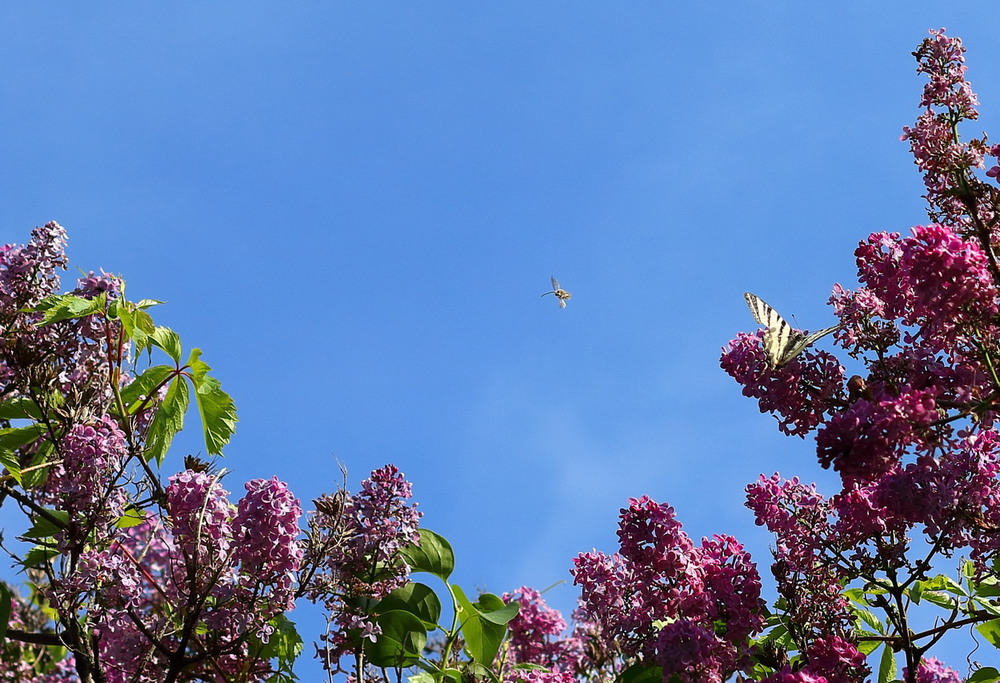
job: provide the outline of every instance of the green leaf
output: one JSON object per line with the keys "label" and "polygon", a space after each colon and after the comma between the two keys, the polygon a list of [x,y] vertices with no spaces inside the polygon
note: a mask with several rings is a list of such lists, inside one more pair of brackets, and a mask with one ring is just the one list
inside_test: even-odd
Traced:
{"label": "green leaf", "polygon": [[202,420],[207,453],[214,455],[221,455],[222,449],[230,440],[235,431],[237,417],[235,405],[231,397],[223,391],[218,380],[208,375],[210,366],[200,360],[201,350],[193,349],[187,363],[191,368],[196,400]]}
{"label": "green leaf", "polygon": [[460,587],[454,585],[450,587],[455,600],[458,616],[461,624],[460,629],[465,640],[465,646],[471,658],[478,663],[488,667],[494,659],[505,635],[507,622],[516,615],[518,606],[515,604],[511,615],[511,605],[505,605],[499,610],[485,614],[469,601]]}
{"label": "green leaf", "polygon": [[151,332],[147,333],[151,344],[161,349],[171,357],[176,363],[180,363],[182,349],[179,336],[169,328],[158,326]]}
{"label": "green leaf", "polygon": [[615,683],[662,683],[664,680],[662,667],[646,665],[641,663],[630,666],[618,676]]}
{"label": "green leaf", "polygon": [[262,643],[259,652],[261,657],[268,660],[277,660],[277,672],[267,680],[276,683],[288,683],[299,680],[293,672],[292,666],[303,650],[303,642],[293,622],[286,618],[282,613],[268,622],[275,629],[267,643]]}
{"label": "green leaf", "polygon": [[17,397],[0,402],[0,419],[26,419],[39,420],[41,415],[35,402],[28,398],[22,397]]}
{"label": "green leaf", "polygon": [[993,667],[983,667],[975,672],[973,675],[966,679],[966,683],[995,683],[1000,681],[1000,671]]}
{"label": "green leaf", "polygon": [[877,638],[881,635],[879,634],[861,630],[857,632],[858,640],[857,647],[859,651],[866,656],[868,656],[882,645],[882,641],[873,639],[871,640],[866,640],[865,637],[873,637]]}
{"label": "green leaf", "polygon": [[106,295],[103,293],[98,296],[90,299],[70,294],[57,295],[46,298],[37,305],[29,310],[44,313],[38,325],[45,325],[64,320],[82,317],[104,309],[106,304]]}
{"label": "green leaf", "polygon": [[6,584],[0,581],[0,645],[5,639],[11,612],[11,593]]}
{"label": "green leaf", "polygon": [[434,591],[424,584],[411,582],[395,590],[380,601],[373,611],[380,612],[395,610],[401,610],[409,612],[420,619],[427,628],[433,628],[437,625],[441,612],[441,603]]}
{"label": "green leaf", "polygon": [[36,539],[49,538],[67,527],[69,522],[69,512],[65,510],[49,509],[45,509],[46,515],[34,514],[31,518],[33,523],[31,528],[23,534],[24,536],[31,539]]}
{"label": "green leaf", "polygon": [[888,645],[883,646],[883,653],[880,659],[878,679],[878,683],[886,683],[896,677],[897,671],[897,665],[894,653]]}
{"label": "green leaf", "polygon": [[990,643],[996,647],[1000,647],[1000,619],[994,619],[977,625],[976,628]]}
{"label": "green leaf", "polygon": [[25,568],[34,568],[41,567],[46,564],[48,560],[59,555],[61,553],[55,548],[38,545],[33,547],[24,557],[21,563]]}
{"label": "green leaf", "polygon": [[401,550],[401,554],[413,572],[426,572],[446,581],[454,569],[454,552],[449,542],[443,537],[427,529],[419,529],[420,540],[419,545],[410,544]]}
{"label": "green leaf", "polygon": [[19,460],[16,453],[0,450],[0,468],[4,468],[14,479],[19,485],[22,484],[21,469]]}
{"label": "green leaf", "polygon": [[129,507],[124,512],[117,520],[115,524],[115,528],[127,528],[136,526],[146,521],[147,517],[146,512],[134,507]]}
{"label": "green leaf", "polygon": [[12,452],[17,450],[22,447],[33,442],[47,434],[47,430],[45,426],[40,424],[32,424],[27,426],[14,428],[0,429],[0,450]]}
{"label": "green leaf", "polygon": [[146,437],[146,450],[145,457],[147,461],[155,459],[158,464],[162,462],[173,439],[177,433],[183,429],[184,416],[189,404],[189,391],[188,386],[183,377],[177,376],[170,384],[163,401],[156,412],[149,426]]}
{"label": "green leaf", "polygon": [[427,633],[420,619],[408,612],[401,610],[392,610],[378,615],[376,620],[382,631],[374,642],[366,641],[365,650],[372,664],[379,667],[392,668],[403,668],[414,665],[419,660],[427,638]]}
{"label": "green leaf", "polygon": [[148,368],[140,375],[122,389],[121,394],[123,402],[130,413],[135,412],[145,398],[154,395],[162,384],[166,382],[175,371],[172,367],[165,365],[156,365]]}

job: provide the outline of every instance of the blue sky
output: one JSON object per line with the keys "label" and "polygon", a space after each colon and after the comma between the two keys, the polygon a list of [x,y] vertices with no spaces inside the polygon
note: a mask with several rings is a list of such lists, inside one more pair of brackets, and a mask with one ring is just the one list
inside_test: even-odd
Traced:
{"label": "blue sky", "polygon": [[[375,467],[395,462],[413,483],[426,526],[451,539],[458,556],[457,582],[494,592],[567,580],[572,557],[591,548],[613,551],[618,509],[642,493],[674,505],[691,536],[735,533],[766,566],[769,540],[742,505],[744,485],[765,472],[834,484],[816,464],[811,441],[784,438],[718,367],[720,348],[739,331],[755,328],[741,293],[753,290],[802,327],[817,329],[834,320],[825,302],[833,282],[854,285],[853,248],[870,232],[925,223],[921,180],[898,134],[916,117],[921,85],[911,53],[930,28],[944,27],[967,42],[970,78],[983,103],[980,130],[995,130],[1000,112],[1000,5],[980,2],[498,3],[6,3],[0,6],[0,242],[24,242],[33,226],[55,219],[69,229],[71,266],[123,274],[133,297],[165,300],[155,316],[203,353],[239,406],[241,422],[224,461],[237,496],[247,479],[278,475],[306,502],[338,485],[337,460],[348,466],[352,490]],[[552,274],[574,295],[565,311],[545,296]],[[306,607],[294,615],[307,641],[322,627]],[[568,613],[576,591],[564,585],[546,596]],[[182,439],[168,471],[199,444]],[[316,669],[303,661],[303,680]]]}

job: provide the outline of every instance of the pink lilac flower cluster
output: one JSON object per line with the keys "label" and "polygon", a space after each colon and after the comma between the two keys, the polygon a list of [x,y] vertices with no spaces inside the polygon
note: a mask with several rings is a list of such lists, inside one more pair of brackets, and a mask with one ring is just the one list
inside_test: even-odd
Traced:
{"label": "pink lilac flower cluster", "polygon": [[[962,683],[962,678],[957,671],[947,666],[943,662],[933,657],[922,659],[917,669],[916,683]],[[904,678],[909,677],[909,671],[904,669]]]}
{"label": "pink lilac flower cluster", "polygon": [[978,203],[970,216],[969,196],[964,196],[972,168],[982,168],[987,147],[985,137],[962,143],[957,136],[956,127],[961,121],[978,119],[978,100],[970,85],[965,79],[966,69],[964,55],[965,49],[960,39],[949,37],[941,30],[932,30],[914,54],[918,60],[918,72],[929,76],[919,105],[924,108],[914,127],[904,127],[901,139],[909,142],[917,166],[923,171],[931,218],[963,228],[971,228],[977,220],[989,224],[995,216],[992,203]]}
{"label": "pink lilac flower cluster", "polygon": [[776,371],[769,366],[761,346],[762,331],[754,334],[741,333],[724,348],[721,362],[723,369],[742,385],[744,395],[758,400],[761,412],[773,412],[777,418],[779,430],[786,434],[804,436],[821,424],[828,413],[844,403],[844,370],[834,356],[824,352],[808,350],[799,357]]}
{"label": "pink lilac flower cluster", "polygon": [[373,640],[382,632],[366,611],[355,606],[361,602],[352,598],[364,598],[368,601],[378,600],[406,584],[410,572],[399,552],[406,546],[419,543],[419,512],[415,503],[406,502],[412,497],[412,486],[398,469],[390,464],[376,470],[363,482],[359,493],[341,498],[330,496],[323,498],[316,513],[317,526],[342,539],[332,544],[323,560],[325,576],[309,594],[311,599],[323,601],[332,624],[330,630],[320,637],[325,643],[317,649],[317,655],[331,671],[350,673],[340,667],[340,659],[353,654],[363,639]]}
{"label": "pink lilac flower cluster", "polygon": [[629,507],[621,511],[619,529],[620,551],[610,556],[596,551],[579,555],[574,561],[574,582],[581,587],[581,609],[586,618],[598,624],[602,637],[614,646],[625,659],[663,666],[665,679],[675,674],[680,681],[720,681],[748,664],[747,639],[763,627],[760,582],[755,566],[734,538],[720,536],[704,540],[698,548],[683,531],[671,507],[645,497],[630,500]]}
{"label": "pink lilac flower cluster", "polygon": [[56,270],[66,268],[67,260],[64,249],[67,241],[65,228],[53,221],[32,230],[32,240],[25,246],[8,244],[0,247],[0,309],[7,315],[34,304],[57,291],[59,280]]}
{"label": "pink lilac flower cluster", "polygon": [[216,475],[188,470],[171,477],[166,493],[172,528],[167,528],[152,516],[125,531],[115,544],[103,550],[84,553],[73,576],[58,585],[56,595],[66,604],[66,595],[94,595],[89,609],[108,682],[131,681],[152,682],[162,680],[165,671],[180,664],[190,675],[249,675],[248,680],[260,680],[271,672],[270,663],[250,656],[250,634],[266,641],[274,629],[267,622],[277,614],[293,609],[293,575],[298,570],[302,551],[298,537],[299,503],[278,479],[247,482],[247,493],[237,506],[230,505]]}
{"label": "pink lilac flower cluster", "polygon": [[102,544],[118,531],[113,526],[123,512],[127,501],[126,492],[115,483],[123,470],[127,457],[127,450],[124,434],[112,418],[104,416],[91,425],[75,424],[59,443],[59,458],[50,470],[43,491],[43,501],[69,513],[68,528],[55,536],[61,547],[76,547],[85,542]]}
{"label": "pink lilac flower cluster", "polygon": [[572,673],[579,670],[585,656],[581,640],[576,636],[563,637],[567,624],[559,611],[548,606],[538,591],[526,586],[502,595],[503,602],[518,601],[520,608],[518,614],[508,625],[508,666],[511,670],[516,664],[534,664],[552,670]]}

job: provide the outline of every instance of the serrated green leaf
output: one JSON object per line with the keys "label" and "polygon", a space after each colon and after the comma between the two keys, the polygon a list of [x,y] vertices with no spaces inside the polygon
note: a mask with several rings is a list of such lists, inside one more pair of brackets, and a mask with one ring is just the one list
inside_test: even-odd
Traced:
{"label": "serrated green leaf", "polygon": [[993,667],[984,667],[979,669],[966,680],[966,683],[997,683],[1000,679],[1000,671]]}
{"label": "serrated green leaf", "polygon": [[150,343],[168,354],[176,363],[180,363],[181,359],[182,349],[179,335],[170,329],[162,326],[156,326],[153,331],[147,333]]}
{"label": "serrated green leaf", "polygon": [[20,427],[4,429],[0,429],[0,450],[14,452],[24,446],[32,443],[47,434],[47,429],[44,425],[38,424],[32,424],[24,427]]}
{"label": "serrated green leaf", "polygon": [[138,409],[145,397],[154,395],[175,371],[172,367],[165,365],[156,365],[148,368],[131,382],[122,388],[121,393],[122,399],[127,409],[131,413]]}
{"label": "serrated green leaf", "polygon": [[424,584],[411,582],[395,590],[380,601],[374,609],[375,612],[382,612],[394,610],[401,610],[409,612],[420,619],[428,629],[433,628],[437,625],[441,612],[441,603],[434,591]]}
{"label": "serrated green leaf", "polygon": [[0,402],[0,419],[14,420],[15,419],[24,419],[39,420],[41,415],[35,402],[28,398],[24,397],[16,397]]}
{"label": "serrated green leaf", "polygon": [[0,644],[2,644],[6,636],[11,612],[11,593],[5,583],[0,582]]}
{"label": "serrated green leaf", "polygon": [[996,647],[1000,647],[1000,619],[995,619],[977,625],[976,627],[977,631],[993,645]]}
{"label": "serrated green leaf", "polygon": [[45,515],[39,514],[33,514],[31,518],[32,522],[32,527],[24,533],[25,537],[36,540],[50,537],[61,531],[67,527],[69,522],[69,512],[65,510],[53,509],[45,509]]}
{"label": "serrated green leaf", "polygon": [[403,668],[414,665],[419,660],[427,638],[426,631],[420,619],[406,611],[400,610],[392,610],[378,615],[376,621],[382,632],[374,642],[366,641],[365,650],[372,664],[379,667],[392,668]]}
{"label": "serrated green leaf", "polygon": [[879,618],[870,611],[859,607],[855,607],[851,610],[859,620],[880,633],[884,632],[884,627]]}
{"label": "serrated green leaf", "polygon": [[22,561],[22,565],[27,568],[34,568],[43,566],[48,560],[57,556],[60,554],[58,550],[54,548],[39,545],[33,547],[24,557]]}
{"label": "serrated green leaf", "polygon": [[98,296],[90,299],[70,294],[55,295],[47,298],[29,310],[43,313],[42,318],[38,324],[42,326],[56,322],[85,316],[104,309],[106,302],[106,295],[103,293]]}
{"label": "serrated green leaf", "polygon": [[163,401],[156,412],[149,426],[146,437],[146,451],[144,456],[147,461],[154,459],[161,464],[173,439],[183,428],[184,418],[189,402],[189,391],[188,386],[183,377],[176,377],[169,385]]}
{"label": "serrated green leaf", "polygon": [[418,529],[420,540],[419,545],[408,545],[401,550],[401,554],[413,572],[426,572],[446,581],[454,569],[454,552],[449,542],[442,536],[427,529]]}
{"label": "serrated green leaf", "polygon": [[883,649],[883,653],[880,658],[878,679],[879,683],[887,683],[896,677],[897,671],[897,662],[893,651],[888,645],[884,645]]}
{"label": "serrated green leaf", "polygon": [[219,381],[207,373],[212,369],[200,359],[201,353],[200,349],[193,349],[187,363],[191,370],[196,399],[202,422],[207,453],[214,455],[221,455],[223,447],[228,443],[234,434],[237,417],[235,404],[230,396],[222,390]]}

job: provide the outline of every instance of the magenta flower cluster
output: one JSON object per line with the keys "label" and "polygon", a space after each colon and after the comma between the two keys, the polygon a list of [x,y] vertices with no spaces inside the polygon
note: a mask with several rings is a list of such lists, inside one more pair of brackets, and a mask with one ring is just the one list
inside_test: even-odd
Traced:
{"label": "magenta flower cluster", "polygon": [[759,576],[753,562],[734,538],[721,536],[703,540],[699,548],[683,531],[671,507],[644,497],[630,500],[630,506],[621,511],[619,529],[620,551],[610,556],[596,551],[579,555],[574,561],[574,582],[581,587],[581,613],[598,625],[603,638],[617,649],[625,659],[661,665],[666,679],[675,674],[681,682],[696,681],[719,682],[748,664],[748,639],[763,627]]}
{"label": "magenta flower cluster", "polygon": [[518,601],[520,607],[517,617],[508,624],[508,666],[512,672],[517,664],[532,664],[544,667],[555,672],[573,673],[582,668],[585,656],[582,638],[574,635],[567,637],[563,635],[567,625],[561,613],[547,605],[539,592],[532,588],[523,586],[515,591],[501,595],[504,602]]}

